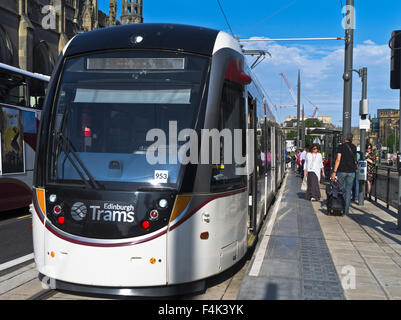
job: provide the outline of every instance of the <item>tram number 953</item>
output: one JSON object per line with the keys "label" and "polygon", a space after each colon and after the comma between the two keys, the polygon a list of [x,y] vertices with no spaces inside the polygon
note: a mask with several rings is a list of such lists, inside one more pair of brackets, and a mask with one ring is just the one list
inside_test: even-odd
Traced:
{"label": "tram number 953", "polygon": [[168,170],[155,170],[154,175],[154,180],[159,183],[167,183],[168,181]]}

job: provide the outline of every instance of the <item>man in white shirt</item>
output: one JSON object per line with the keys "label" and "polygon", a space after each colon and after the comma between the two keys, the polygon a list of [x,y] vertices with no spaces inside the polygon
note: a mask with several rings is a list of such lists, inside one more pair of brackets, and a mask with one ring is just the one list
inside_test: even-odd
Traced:
{"label": "man in white shirt", "polygon": [[301,177],[303,180],[304,174],[304,166],[306,159],[307,154],[307,150],[306,146],[303,150],[303,151],[300,156],[301,170]]}

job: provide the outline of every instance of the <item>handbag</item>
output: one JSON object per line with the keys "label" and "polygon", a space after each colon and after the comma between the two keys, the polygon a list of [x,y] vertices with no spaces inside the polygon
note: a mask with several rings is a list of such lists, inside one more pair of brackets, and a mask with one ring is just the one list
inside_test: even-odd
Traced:
{"label": "handbag", "polygon": [[305,175],[302,182],[301,187],[301,191],[307,191],[307,175]]}

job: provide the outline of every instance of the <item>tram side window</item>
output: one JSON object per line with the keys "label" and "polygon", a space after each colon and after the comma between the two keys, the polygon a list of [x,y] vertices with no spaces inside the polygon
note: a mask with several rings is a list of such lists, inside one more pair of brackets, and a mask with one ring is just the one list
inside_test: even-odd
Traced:
{"label": "tram side window", "polygon": [[29,79],[29,102],[30,106],[36,109],[42,109],[43,107],[45,97],[48,83],[44,81],[36,79]]}
{"label": "tram side window", "polygon": [[[234,137],[234,129],[241,129],[245,133],[245,111],[243,93],[241,88],[228,83],[224,83],[220,108],[219,122],[218,129],[220,133],[220,164],[213,164],[211,183],[211,187],[212,191],[220,191],[226,189],[245,186],[246,182],[246,176],[238,174],[236,168],[242,168],[244,164],[236,164],[234,156],[235,148],[242,148],[241,153],[244,158],[247,149],[244,146],[244,142],[241,144],[235,142]],[[227,129],[231,134],[231,138],[225,139],[222,133],[222,129]],[[232,147],[229,155],[225,154],[225,145],[230,142]],[[226,150],[230,150],[228,147]]]}
{"label": "tram side window", "polygon": [[265,124],[266,136],[266,170],[269,171],[271,170],[272,161],[271,158],[272,158],[271,153],[271,133],[272,129],[270,124],[268,123]]}

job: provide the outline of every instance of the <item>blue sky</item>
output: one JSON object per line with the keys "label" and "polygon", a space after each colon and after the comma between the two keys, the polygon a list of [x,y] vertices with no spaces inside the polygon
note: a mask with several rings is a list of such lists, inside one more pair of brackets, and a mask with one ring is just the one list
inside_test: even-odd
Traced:
{"label": "blue sky", "polygon": [[[253,70],[274,104],[292,105],[293,101],[279,73],[284,72],[295,92],[298,69],[301,70],[302,94],[319,107],[319,114],[332,116],[334,125],[341,125],[342,115],[344,54],[344,41],[320,41],[316,42],[275,42],[246,44],[244,48],[253,48],[268,49],[273,58],[267,58]],[[258,1],[220,0],[235,36],[242,38],[260,37],[277,38],[330,37],[345,36],[341,23],[343,18],[341,11],[347,0],[263,0]],[[390,50],[387,44],[393,30],[401,29],[401,0],[384,0],[380,2],[371,0],[355,0],[356,22],[354,45],[354,70],[366,66],[368,70],[368,83],[369,113],[373,115],[378,108],[399,108],[399,91],[389,89],[390,69]],[[143,14],[145,23],[163,22],[198,25],[230,32],[216,0],[200,1],[185,0],[144,0]],[[359,120],[359,102],[361,95],[361,83],[358,75],[353,73],[353,101],[352,124],[356,126]],[[281,121],[288,115],[293,115],[297,112],[293,109],[279,109],[279,117]],[[311,115],[314,107],[303,97],[306,115]],[[108,14],[108,0],[99,0],[99,9]],[[119,12],[121,6],[118,0]],[[253,63],[253,57],[248,62]]]}

